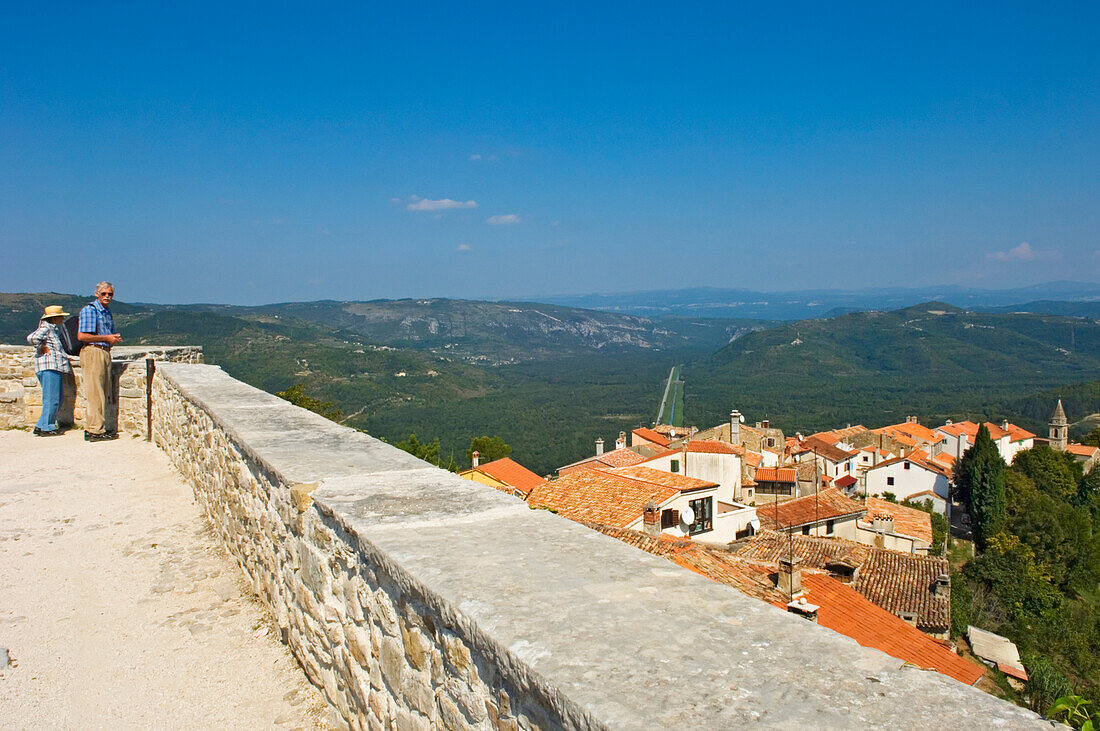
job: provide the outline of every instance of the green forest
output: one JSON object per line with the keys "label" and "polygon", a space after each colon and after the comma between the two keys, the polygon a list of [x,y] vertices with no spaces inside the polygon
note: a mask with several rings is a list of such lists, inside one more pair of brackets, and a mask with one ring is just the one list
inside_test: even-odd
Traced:
{"label": "green forest", "polygon": [[[973,446],[962,458],[956,468],[957,496],[967,506],[972,517],[976,555],[963,563],[952,581],[952,636],[964,638],[969,624],[1004,635],[1017,644],[1030,678],[1021,695],[1002,681],[1003,694],[1047,716],[1059,697],[1078,696],[1093,707],[1100,699],[1100,467],[1084,473],[1081,464],[1072,456],[1043,445],[1017,454],[1011,465],[1005,465],[983,426]],[[1087,438],[1095,444],[1100,436],[1099,430]]]}

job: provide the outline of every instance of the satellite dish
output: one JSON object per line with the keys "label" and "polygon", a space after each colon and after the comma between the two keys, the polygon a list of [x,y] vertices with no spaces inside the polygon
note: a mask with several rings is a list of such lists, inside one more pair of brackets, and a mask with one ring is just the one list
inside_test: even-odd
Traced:
{"label": "satellite dish", "polygon": [[739,418],[740,423],[744,423],[745,421],[744,415],[740,413]]}
{"label": "satellite dish", "polygon": [[686,525],[692,525],[695,521],[695,517],[693,509],[690,507],[686,507],[680,511],[680,515],[681,521]]}

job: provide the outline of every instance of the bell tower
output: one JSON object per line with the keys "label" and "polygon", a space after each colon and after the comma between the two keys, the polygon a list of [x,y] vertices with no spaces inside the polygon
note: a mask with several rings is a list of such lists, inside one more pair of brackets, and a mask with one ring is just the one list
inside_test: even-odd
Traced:
{"label": "bell tower", "polygon": [[1068,442],[1068,421],[1065,414],[1061,400],[1059,399],[1056,407],[1049,424],[1049,444],[1051,448],[1057,451],[1066,451]]}

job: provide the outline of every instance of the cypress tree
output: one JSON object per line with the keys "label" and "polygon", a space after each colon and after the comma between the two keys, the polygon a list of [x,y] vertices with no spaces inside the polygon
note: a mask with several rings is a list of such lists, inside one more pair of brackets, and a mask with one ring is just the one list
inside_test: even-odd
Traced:
{"label": "cypress tree", "polygon": [[969,488],[971,516],[975,542],[979,550],[984,550],[990,539],[1004,529],[1006,523],[1005,464],[991,438],[987,427],[983,423],[977,432],[974,445],[966,453],[960,463],[960,478]]}

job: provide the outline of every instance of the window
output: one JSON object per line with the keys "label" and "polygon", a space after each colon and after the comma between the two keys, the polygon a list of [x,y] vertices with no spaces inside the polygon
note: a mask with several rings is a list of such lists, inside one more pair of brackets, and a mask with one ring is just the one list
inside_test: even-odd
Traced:
{"label": "window", "polygon": [[904,468],[905,470],[909,470],[910,468],[910,464],[909,462],[905,462],[904,464]]}
{"label": "window", "polygon": [[760,494],[783,495],[791,495],[792,491],[793,483],[762,481],[757,484],[756,488],[756,492]]}
{"label": "window", "polygon": [[826,532],[830,535],[834,533],[834,520],[828,520],[826,524]]}
{"label": "window", "polygon": [[680,469],[680,462],[678,459],[670,460],[670,471],[673,473],[679,473]]}
{"label": "window", "polygon": [[770,447],[774,447],[776,442],[774,438],[770,437],[767,440],[767,445]]}
{"label": "window", "polygon": [[886,478],[886,483],[889,487],[894,485],[894,477],[891,476]]}
{"label": "window", "polygon": [[689,527],[689,535],[695,535],[713,530],[713,497],[707,497],[700,499],[689,501],[689,506],[694,513],[695,520]]}
{"label": "window", "polygon": [[810,535],[810,526],[806,525],[808,526],[803,526],[802,530],[802,534],[806,536]]}
{"label": "window", "polygon": [[674,509],[666,509],[661,512],[661,529],[676,528],[679,522],[679,511]]}
{"label": "window", "polygon": [[862,455],[862,461],[864,462],[868,462],[869,460],[869,456],[867,455]]}

